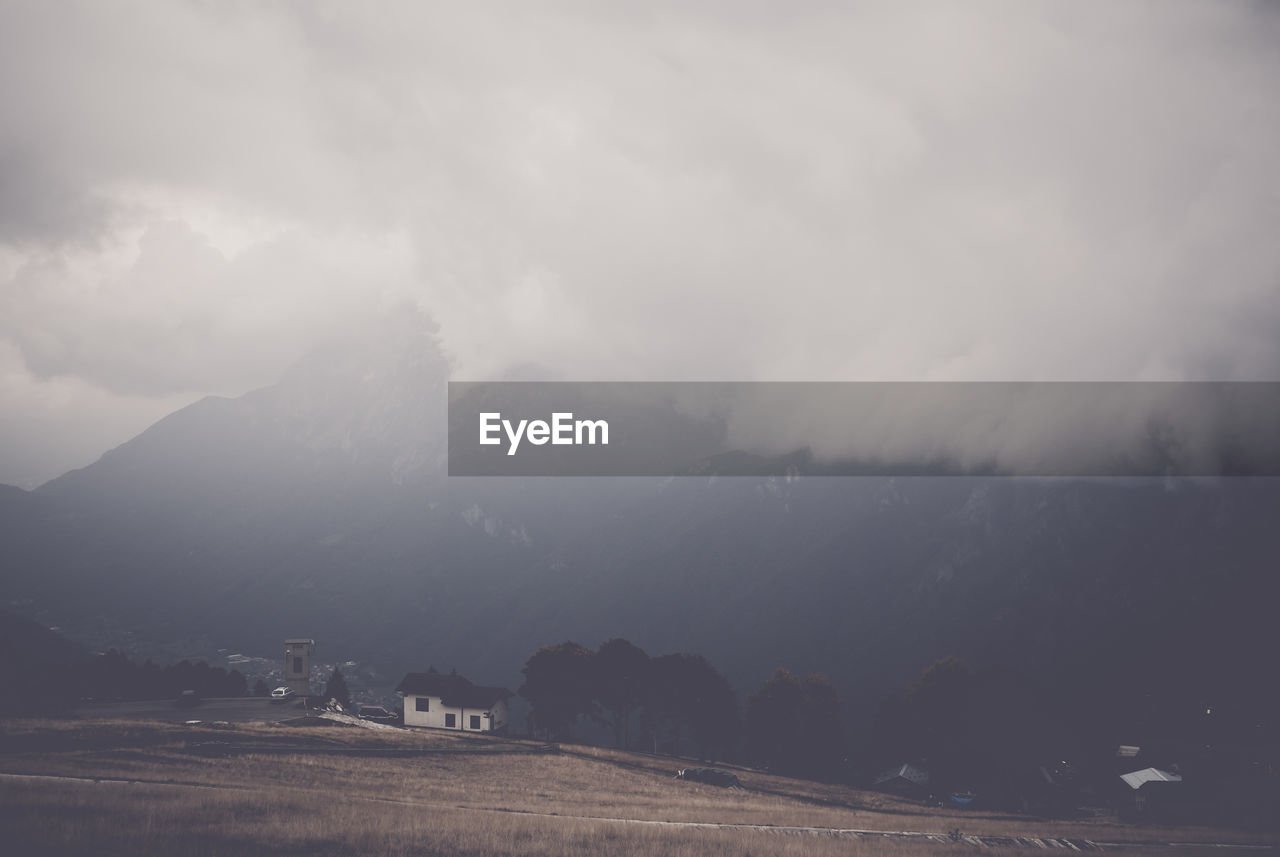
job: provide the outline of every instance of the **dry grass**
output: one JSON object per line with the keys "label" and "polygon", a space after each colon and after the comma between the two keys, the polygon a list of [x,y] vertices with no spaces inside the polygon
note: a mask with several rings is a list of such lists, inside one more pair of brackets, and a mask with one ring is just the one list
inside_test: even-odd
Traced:
{"label": "dry grass", "polygon": [[[400,855],[544,855],[548,857],[596,857],[603,854],[659,854],[704,857],[755,854],[801,855],[916,854],[919,847],[912,843],[872,843],[811,836],[780,836],[762,832],[669,829],[586,820],[546,818],[389,804],[368,805],[319,794],[288,794],[274,797],[262,792],[200,794],[158,786],[131,786],[114,789],[82,783],[73,786],[42,784],[23,790],[0,809],[8,841],[18,853],[61,854],[200,855]],[[22,815],[57,808],[57,825],[23,824]],[[964,845],[940,844],[928,849],[930,854],[943,855],[973,851]]]}
{"label": "dry grass", "polygon": [[873,840],[747,830],[668,827],[665,822],[944,832],[960,826],[966,833],[1008,836],[1049,836],[1112,841],[1170,840],[1213,842],[1257,840],[1223,831],[1139,829],[1113,823],[1047,822],[1024,817],[929,809],[872,793],[743,771],[744,792],[672,780],[673,760],[592,748],[568,748],[561,754],[536,753],[536,744],[430,731],[389,731],[254,724],[225,729],[136,722],[29,722],[0,723],[0,771],[79,779],[0,780],[0,840],[23,845],[15,854],[449,854],[480,855],[675,854],[679,855],[806,854],[949,854],[976,850],[974,845],[918,839]]}

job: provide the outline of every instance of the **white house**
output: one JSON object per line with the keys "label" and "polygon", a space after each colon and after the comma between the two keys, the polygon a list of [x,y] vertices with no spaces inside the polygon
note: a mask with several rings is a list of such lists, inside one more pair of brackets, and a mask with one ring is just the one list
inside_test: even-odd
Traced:
{"label": "white house", "polygon": [[447,675],[432,672],[407,674],[395,690],[404,697],[404,725],[474,732],[504,732],[508,723],[508,698],[513,694],[505,688],[477,686],[456,673]]}

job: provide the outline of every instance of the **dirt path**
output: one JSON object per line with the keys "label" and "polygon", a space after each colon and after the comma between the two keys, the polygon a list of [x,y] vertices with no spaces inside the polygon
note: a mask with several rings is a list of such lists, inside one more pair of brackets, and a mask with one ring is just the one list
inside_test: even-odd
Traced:
{"label": "dirt path", "polygon": [[[391,798],[364,797],[358,800],[463,812],[511,814],[572,821],[589,821],[679,829],[745,831],[787,835],[866,839],[926,841],[940,843],[962,842],[979,847],[1020,847],[1074,851],[1099,851],[1109,848],[1139,847],[1176,849],[1192,847],[1250,851],[1275,851],[1275,846],[1268,844],[1145,841],[1141,842],[1103,842],[1074,838],[988,836],[955,833],[950,834],[915,831],[785,826],[725,823],[649,820],[612,817],[569,815],[488,807],[468,807]],[[12,773],[0,772],[0,781],[47,781],[105,785],[136,785],[230,791],[255,791],[252,787],[132,779],[126,778]]]}

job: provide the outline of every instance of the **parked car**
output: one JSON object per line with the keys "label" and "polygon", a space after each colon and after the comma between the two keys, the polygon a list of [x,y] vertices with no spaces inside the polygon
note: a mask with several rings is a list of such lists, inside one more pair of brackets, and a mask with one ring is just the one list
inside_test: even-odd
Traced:
{"label": "parked car", "polygon": [[374,722],[388,724],[398,724],[399,720],[396,715],[391,712],[387,711],[384,707],[375,705],[359,705],[357,714],[358,718]]}
{"label": "parked car", "polygon": [[295,697],[297,693],[291,688],[284,685],[273,690],[271,694],[271,698],[273,702],[283,702]]}

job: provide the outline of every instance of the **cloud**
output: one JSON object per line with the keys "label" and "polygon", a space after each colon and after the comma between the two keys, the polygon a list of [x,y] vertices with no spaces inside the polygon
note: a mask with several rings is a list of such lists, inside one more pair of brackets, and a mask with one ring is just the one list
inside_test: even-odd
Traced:
{"label": "cloud", "polygon": [[136,241],[137,256],[125,264],[111,263],[97,256],[66,253],[39,257],[21,266],[0,298],[0,332],[15,343],[36,378],[74,377],[119,394],[164,396],[177,392],[238,392],[273,382],[321,337],[384,311],[383,292],[401,251],[391,239],[383,245],[335,246],[293,231],[248,246],[232,257],[224,254],[184,222],[163,221],[150,224]]}
{"label": "cloud", "polygon": [[0,482],[31,489],[66,471],[93,463],[102,453],[134,437],[157,420],[200,397],[195,395],[143,396],[116,394],[70,375],[41,380],[32,377],[15,345],[0,339],[0,416]]}
{"label": "cloud", "polygon": [[435,318],[462,377],[487,378],[530,364],[562,378],[1260,380],[1280,378],[1280,245],[1273,241],[1280,187],[1280,16],[1269,5],[1131,1],[1079,8],[1043,3],[919,4],[646,4],[644,8],[565,3],[535,9],[388,3],[375,7],[138,2],[120,5],[12,3],[0,10],[0,275],[4,335],[38,382],[62,377],[123,395],[238,390],[265,382],[294,356],[366,306],[410,299]]}

